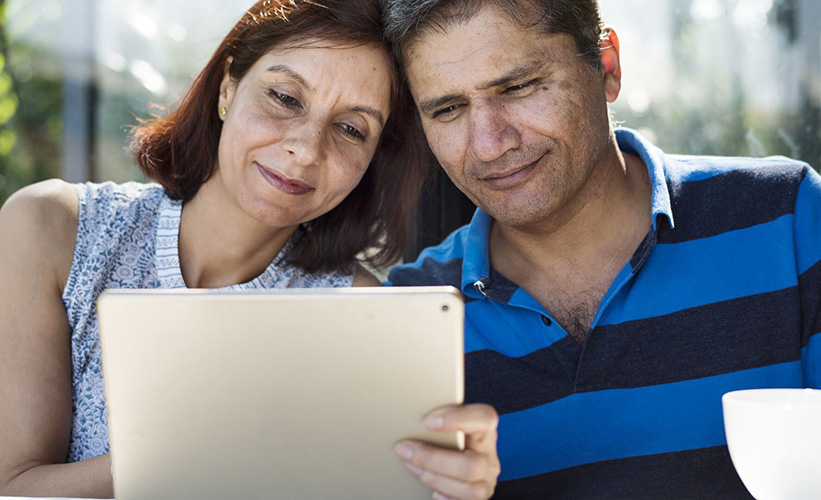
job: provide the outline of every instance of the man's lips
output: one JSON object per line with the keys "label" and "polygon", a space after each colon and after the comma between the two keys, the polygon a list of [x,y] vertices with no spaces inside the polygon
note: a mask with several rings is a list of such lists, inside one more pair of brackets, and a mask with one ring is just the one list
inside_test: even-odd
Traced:
{"label": "man's lips", "polygon": [[535,168],[538,161],[522,166],[500,172],[494,172],[481,177],[480,180],[488,183],[492,188],[499,189],[504,189],[514,186],[526,178]]}
{"label": "man's lips", "polygon": [[315,190],[312,186],[298,180],[290,179],[272,170],[268,169],[257,163],[255,163],[262,176],[272,185],[276,188],[288,194],[297,195],[303,195]]}

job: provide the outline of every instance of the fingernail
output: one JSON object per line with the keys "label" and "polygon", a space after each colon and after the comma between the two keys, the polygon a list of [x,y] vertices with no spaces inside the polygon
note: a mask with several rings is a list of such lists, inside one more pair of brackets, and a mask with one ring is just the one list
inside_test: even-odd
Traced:
{"label": "fingernail", "polygon": [[413,452],[411,448],[403,444],[395,445],[395,452],[401,457],[406,460],[410,460],[413,456]]}
{"label": "fingernail", "polygon": [[446,497],[438,492],[434,492],[432,496],[433,500],[449,500],[448,497]]}
{"label": "fingernail", "polygon": [[439,416],[430,416],[425,419],[425,424],[428,428],[433,429],[441,429],[444,425],[444,421],[443,417]]}
{"label": "fingernail", "polygon": [[413,464],[407,462],[403,462],[403,465],[415,476],[419,476],[422,474],[423,470],[419,467]]}

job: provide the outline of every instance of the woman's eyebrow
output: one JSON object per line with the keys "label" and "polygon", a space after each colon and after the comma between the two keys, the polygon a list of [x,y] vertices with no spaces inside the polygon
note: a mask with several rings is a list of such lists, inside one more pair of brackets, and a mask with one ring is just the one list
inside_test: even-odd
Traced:
{"label": "woman's eyebrow", "polygon": [[359,112],[367,114],[371,116],[379,122],[380,126],[384,128],[385,122],[383,115],[381,112],[373,108],[365,106],[356,106],[348,109],[353,112]]}
{"label": "woman's eyebrow", "polygon": [[[268,72],[276,72],[283,73],[294,79],[301,85],[312,91],[314,90],[301,75],[285,65],[275,65],[268,68]],[[385,122],[383,114],[379,111],[373,108],[365,106],[355,106],[348,109],[353,112],[361,112],[369,115],[379,122],[380,126],[384,128]]]}
{"label": "woman's eyebrow", "polygon": [[268,68],[268,72],[276,72],[283,73],[287,75],[295,80],[301,85],[305,87],[309,90],[314,90],[308,83],[301,75],[285,65],[275,65]]}

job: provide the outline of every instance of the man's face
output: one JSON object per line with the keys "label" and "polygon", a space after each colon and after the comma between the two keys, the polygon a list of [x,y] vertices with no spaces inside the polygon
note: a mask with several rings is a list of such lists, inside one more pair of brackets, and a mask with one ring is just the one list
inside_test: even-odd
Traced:
{"label": "man's face", "polygon": [[598,73],[578,55],[573,39],[567,35],[544,35],[539,27],[523,28],[511,21],[507,15],[489,5],[465,24],[456,24],[443,31],[430,31],[408,47],[406,54],[408,78],[429,144],[440,163],[454,183],[477,205],[503,224],[517,227],[539,222],[577,207],[589,193],[584,189],[606,152],[610,135],[606,103],[618,95],[604,89],[614,79]]}

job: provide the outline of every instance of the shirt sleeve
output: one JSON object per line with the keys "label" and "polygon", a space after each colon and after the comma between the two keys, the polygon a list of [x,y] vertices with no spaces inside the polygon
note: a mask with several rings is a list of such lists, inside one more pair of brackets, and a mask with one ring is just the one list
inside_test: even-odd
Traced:
{"label": "shirt sleeve", "polygon": [[799,290],[801,301],[802,364],[805,386],[821,390],[821,175],[811,168],[806,166],[806,174],[799,187],[796,200],[794,221],[795,225],[795,243]]}

